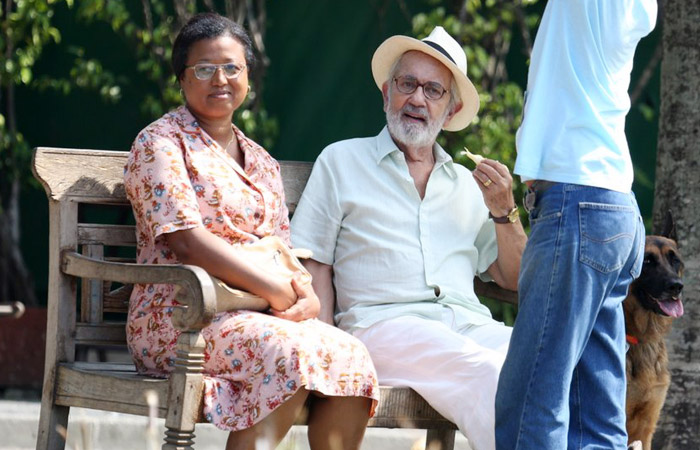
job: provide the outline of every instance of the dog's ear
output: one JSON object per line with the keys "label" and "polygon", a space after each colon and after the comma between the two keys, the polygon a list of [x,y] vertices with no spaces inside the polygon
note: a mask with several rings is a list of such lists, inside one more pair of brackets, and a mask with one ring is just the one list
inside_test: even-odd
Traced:
{"label": "dog's ear", "polygon": [[661,235],[670,239],[677,242],[677,236],[676,231],[675,222],[672,215],[671,210],[668,210],[665,216],[663,230]]}

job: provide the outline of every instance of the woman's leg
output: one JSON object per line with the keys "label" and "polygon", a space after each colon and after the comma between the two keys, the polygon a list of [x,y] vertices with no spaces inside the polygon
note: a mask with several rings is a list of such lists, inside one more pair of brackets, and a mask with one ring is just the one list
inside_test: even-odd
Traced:
{"label": "woman's leg", "polygon": [[355,450],[359,449],[368,422],[372,399],[364,397],[344,397],[316,395],[312,392],[309,408],[308,427],[308,437],[311,450]]}
{"label": "woman's leg", "polygon": [[288,400],[277,408],[264,419],[251,427],[237,432],[231,432],[228,438],[225,450],[274,450],[284,437],[293,424],[303,408],[309,394],[308,390],[302,388]]}

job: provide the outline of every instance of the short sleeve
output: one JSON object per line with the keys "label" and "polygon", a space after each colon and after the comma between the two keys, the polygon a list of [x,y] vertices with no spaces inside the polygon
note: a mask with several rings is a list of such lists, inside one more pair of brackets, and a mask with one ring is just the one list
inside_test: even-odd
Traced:
{"label": "short sleeve", "polygon": [[335,248],[342,218],[342,213],[338,196],[337,181],[334,175],[333,165],[327,148],[319,157],[314,165],[312,172],[291,221],[291,237],[293,246],[297,248],[306,248],[313,252],[313,259],[324,264],[332,265],[334,261]]}
{"label": "short sleeve", "polygon": [[285,198],[283,195],[280,204],[280,215],[279,220],[275,228],[274,234],[281,238],[287,245],[291,245],[290,229],[289,216],[288,209],[285,202]]}
{"label": "short sleeve", "polygon": [[485,220],[478,233],[474,244],[478,252],[477,275],[484,281],[490,281],[492,280],[491,276],[487,273],[488,268],[496,261],[498,254],[498,250],[495,226],[494,222],[491,220]]}
{"label": "short sleeve", "polygon": [[196,194],[191,183],[182,147],[176,140],[176,136],[166,136],[148,128],[139,134],[132,147],[125,172],[125,186],[137,220],[141,222],[140,231],[148,233],[153,240],[162,234],[202,226],[202,219],[199,209]]}
{"label": "short sleeve", "polygon": [[605,65],[614,73],[624,69],[626,74],[630,70],[627,66],[631,65],[636,47],[639,41],[654,29],[657,18],[657,0],[597,0],[598,16],[588,19],[592,21],[599,21],[595,25],[600,31],[598,46],[599,51],[605,54]]}

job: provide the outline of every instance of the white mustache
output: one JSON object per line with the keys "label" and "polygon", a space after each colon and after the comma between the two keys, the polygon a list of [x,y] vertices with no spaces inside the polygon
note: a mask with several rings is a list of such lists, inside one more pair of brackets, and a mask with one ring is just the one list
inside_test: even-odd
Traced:
{"label": "white mustache", "polygon": [[401,110],[402,113],[409,113],[413,116],[416,116],[422,119],[427,121],[428,119],[427,109],[420,107],[414,107],[409,105],[405,105]]}

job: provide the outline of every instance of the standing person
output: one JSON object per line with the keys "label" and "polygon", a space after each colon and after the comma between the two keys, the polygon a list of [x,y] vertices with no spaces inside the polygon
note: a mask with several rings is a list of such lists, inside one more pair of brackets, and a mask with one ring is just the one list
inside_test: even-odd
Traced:
{"label": "standing person", "polygon": [[[359,449],[370,414],[379,396],[376,375],[367,350],[357,339],[316,319],[321,305],[311,285],[298,278],[290,282],[248,262],[236,248],[272,234],[289,243],[289,225],[279,165],[265,150],[249,139],[232,123],[232,114],[243,103],[248,91],[248,71],[253,65],[252,43],[243,29],[233,21],[213,13],[194,16],[179,33],[173,46],[172,63],[186,103],[143,129],[133,144],[125,171],[125,186],[136,216],[138,241],[137,260],[145,264],[194,264],[233,286],[256,294],[270,302],[271,314],[249,311],[222,312],[201,331],[206,341],[204,372],[204,416],[217,427],[231,432],[225,449],[255,449],[262,439],[273,449],[291,427],[305,403],[309,407],[308,432],[311,449]],[[165,377],[172,371],[178,334],[171,321],[172,307],[177,304],[172,285],[136,285],[131,297],[126,340],[139,373]]]}
{"label": "standing person", "polygon": [[625,330],[622,303],[630,283],[641,271],[644,240],[644,229],[632,188],[633,170],[624,131],[630,101],[627,93],[635,49],[639,40],[654,28],[657,10],[656,0],[549,0],[535,42],[529,74],[524,119],[517,136],[518,153],[515,170],[529,187],[526,203],[530,213],[531,234],[523,257],[519,283],[519,310],[514,327],[512,342],[500,377],[496,402],[496,437],[498,450],[624,449],[628,443],[625,427]]}
{"label": "standing person", "polygon": [[461,46],[439,26],[423,41],[404,36],[389,37],[376,51],[372,60],[372,74],[383,96],[387,125],[376,137],[353,139],[330,144],[319,156],[292,220],[292,240],[295,245],[313,250],[314,259],[305,261],[322,304],[321,318],[349,332],[365,343],[374,361],[381,384],[412,387],[442,415],[457,424],[475,450],[494,449],[494,401],[498,375],[509,342],[511,329],[494,320],[474,293],[473,276],[494,280],[501,286],[515,290],[521,255],[526,240],[513,196],[511,175],[504,165],[492,160],[482,161],[472,173],[454,162],[435,140],[441,129],[456,131],[465,128],[475,116],[479,105],[478,94],[466,75],[466,56]]}

